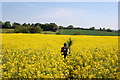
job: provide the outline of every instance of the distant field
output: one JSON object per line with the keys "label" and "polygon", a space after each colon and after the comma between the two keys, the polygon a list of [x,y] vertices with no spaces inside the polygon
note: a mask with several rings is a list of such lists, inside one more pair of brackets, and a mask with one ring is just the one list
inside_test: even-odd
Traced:
{"label": "distant field", "polygon": [[56,34],[56,32],[48,31],[43,31],[42,34]]}
{"label": "distant field", "polygon": [[[14,33],[14,29],[0,29],[0,33]],[[56,34],[56,32],[48,31],[43,31],[42,34]]]}
{"label": "distant field", "polygon": [[70,29],[61,29],[63,30],[59,30],[59,34],[64,35],[75,35],[76,32],[79,32],[83,35],[90,35],[103,36],[118,36],[118,33],[116,32],[108,32],[100,31],[88,30],[84,30]]}
{"label": "distant field", "polygon": [[0,33],[13,33],[14,31],[14,29],[0,29]]}
{"label": "distant field", "polygon": [[[116,32],[109,32],[99,31],[89,30],[85,30],[71,29],[60,29],[56,32],[48,31],[43,31],[42,34],[52,34],[65,35],[75,35],[75,33],[80,33],[80,35],[90,35],[103,36],[118,36],[118,33]],[[0,29],[0,33],[14,33],[14,29]]]}

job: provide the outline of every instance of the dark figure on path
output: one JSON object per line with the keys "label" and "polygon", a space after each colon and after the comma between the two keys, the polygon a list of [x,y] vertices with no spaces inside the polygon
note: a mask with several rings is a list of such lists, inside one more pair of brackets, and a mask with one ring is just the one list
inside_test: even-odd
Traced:
{"label": "dark figure on path", "polygon": [[64,43],[64,47],[61,48],[61,52],[63,52],[62,56],[63,54],[64,56],[64,60],[68,54],[66,53],[70,53],[69,50],[70,49],[66,47],[67,45],[68,44]]}

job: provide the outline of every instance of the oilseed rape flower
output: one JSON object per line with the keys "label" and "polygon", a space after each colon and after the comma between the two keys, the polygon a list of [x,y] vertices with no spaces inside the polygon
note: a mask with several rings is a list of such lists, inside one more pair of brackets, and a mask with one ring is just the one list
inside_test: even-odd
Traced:
{"label": "oilseed rape flower", "polygon": [[[71,78],[69,77],[78,78],[113,78],[120,79],[119,74],[120,76],[120,70],[119,66],[120,66],[119,60],[120,52],[118,48],[118,36],[89,36],[81,35],[77,36],[67,35],[60,35],[30,34],[2,34],[2,44],[1,42],[2,48],[2,54],[0,54],[1,62],[2,62],[1,66],[2,70],[2,78]],[[60,50],[63,45],[63,43],[67,42],[70,37],[73,43],[70,48],[71,53],[64,60],[63,55],[62,56]]]}

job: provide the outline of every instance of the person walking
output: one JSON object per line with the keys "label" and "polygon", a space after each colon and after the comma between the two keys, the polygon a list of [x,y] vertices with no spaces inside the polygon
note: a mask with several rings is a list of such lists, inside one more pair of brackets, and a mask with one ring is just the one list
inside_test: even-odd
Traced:
{"label": "person walking", "polygon": [[64,60],[68,54],[66,53],[70,53],[69,48],[67,48],[67,44],[65,42],[64,45],[61,49],[61,51],[63,54],[61,55],[64,55]]}

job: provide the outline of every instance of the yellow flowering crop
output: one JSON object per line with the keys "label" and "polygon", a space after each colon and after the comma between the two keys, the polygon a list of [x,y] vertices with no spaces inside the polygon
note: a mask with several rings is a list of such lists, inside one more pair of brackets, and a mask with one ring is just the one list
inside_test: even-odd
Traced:
{"label": "yellow flowering crop", "polygon": [[[120,64],[119,60],[120,52],[118,49],[118,36],[85,36],[60,35],[54,35],[34,34],[2,34],[2,55],[0,55],[0,58],[2,58],[2,78],[68,78],[72,77],[77,78],[113,78],[120,79],[119,74],[120,76],[120,67],[119,69]],[[63,45],[66,42],[71,38],[73,44],[70,48],[71,52],[67,57],[65,60],[61,54],[60,50]]]}

